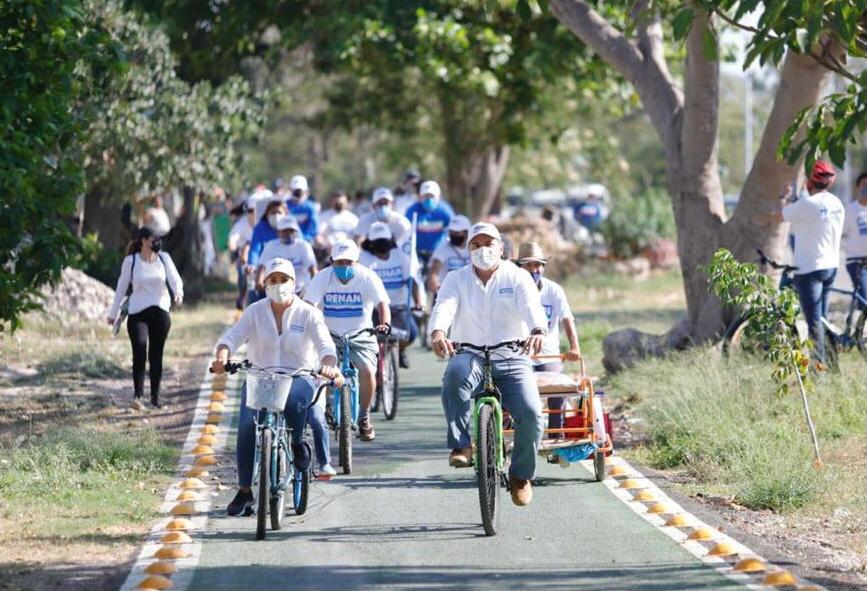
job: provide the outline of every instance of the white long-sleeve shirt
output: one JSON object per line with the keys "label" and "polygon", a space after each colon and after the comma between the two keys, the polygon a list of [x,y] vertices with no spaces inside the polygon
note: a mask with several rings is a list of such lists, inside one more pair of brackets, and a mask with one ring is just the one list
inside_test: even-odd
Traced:
{"label": "white long-sleeve shirt", "polygon": [[313,306],[295,296],[292,303],[283,313],[281,334],[278,334],[277,325],[271,306],[270,300],[266,298],[247,307],[236,324],[227,330],[217,344],[228,346],[230,355],[236,351],[243,343],[247,343],[247,359],[259,367],[278,367],[300,369],[315,369],[319,367],[322,359],[329,355],[336,356],[336,350],[320,311]]}
{"label": "white long-sleeve shirt", "polygon": [[541,303],[539,291],[529,274],[509,261],[502,261],[486,285],[479,279],[472,264],[451,272],[445,278],[437,294],[437,300],[432,312],[428,329],[430,335],[437,330],[447,331],[451,328],[450,338],[457,342],[466,342],[480,346],[496,344],[503,341],[525,339],[533,329],[547,329],[548,320]]}
{"label": "white long-sleeve shirt", "polygon": [[846,208],[843,235],[845,239],[846,258],[863,257],[867,256],[867,205],[860,204],[858,200],[854,200]]}
{"label": "white long-sleeve shirt", "polygon": [[[116,318],[120,310],[120,305],[131,283],[132,291],[129,301],[128,313],[132,315],[152,306],[157,306],[168,312],[171,306],[171,299],[166,284],[168,274],[168,283],[176,297],[183,297],[183,282],[169,254],[161,251],[153,262],[146,262],[139,253],[126,256],[123,261],[114,300],[108,316]],[[131,264],[135,256],[135,265]]]}

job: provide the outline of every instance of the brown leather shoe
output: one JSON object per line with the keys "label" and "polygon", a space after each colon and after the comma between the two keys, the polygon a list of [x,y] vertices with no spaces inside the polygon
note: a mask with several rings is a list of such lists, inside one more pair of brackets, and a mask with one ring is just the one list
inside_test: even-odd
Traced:
{"label": "brown leather shoe", "polygon": [[513,503],[517,506],[525,506],[531,503],[533,494],[531,482],[528,480],[518,479],[510,476],[510,492]]}
{"label": "brown leather shoe", "polygon": [[473,457],[472,451],[472,447],[453,450],[452,451],[449,457],[449,466],[457,468],[466,468],[471,466]]}

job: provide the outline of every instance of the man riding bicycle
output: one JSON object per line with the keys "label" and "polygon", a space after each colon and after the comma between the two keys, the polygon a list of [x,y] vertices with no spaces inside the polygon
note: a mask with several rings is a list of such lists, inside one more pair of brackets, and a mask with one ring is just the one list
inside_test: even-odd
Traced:
{"label": "man riding bicycle", "polygon": [[410,237],[411,223],[406,217],[394,210],[394,197],[391,190],[385,187],[380,187],[375,190],[372,198],[373,210],[361,216],[354,232],[355,239],[358,244],[367,239],[367,234],[371,225],[376,222],[384,222],[388,225],[397,243],[401,244]]}
{"label": "man riding bicycle", "polygon": [[442,201],[440,186],[434,181],[426,181],[421,185],[418,201],[406,210],[406,217],[411,223],[414,219],[416,223],[416,246],[419,259],[425,270],[431,256],[445,235],[454,213],[448,203]]}
{"label": "man riding bicycle", "polygon": [[[524,340],[523,350],[505,353],[492,360],[493,377],[515,424],[515,437],[510,470],[510,487],[513,503],[520,506],[528,505],[532,498],[531,481],[535,474],[536,458],[544,429],[540,397],[528,354],[539,354],[547,332],[547,319],[541,304],[539,291],[528,274],[509,261],[501,260],[503,248],[499,231],[490,223],[477,223],[470,229],[469,248],[472,264],[448,274],[440,287],[429,325],[430,342],[435,353],[441,358],[451,357],[443,379],[442,400],[447,422],[447,441],[451,452],[449,462],[454,468],[471,466],[473,456],[469,430],[473,395],[482,385],[482,359],[468,351],[455,354],[454,342],[466,342],[481,346],[513,340]],[[447,336],[450,329],[451,342]]]}
{"label": "man riding bicycle", "polygon": [[[236,324],[220,338],[212,365],[215,374],[222,374],[230,355],[246,342],[248,360],[258,367],[312,368],[319,364],[321,374],[330,379],[340,380],[336,352],[321,313],[314,307],[295,296],[295,272],[292,262],[276,257],[268,263],[265,280],[265,290],[267,298],[253,303],[247,307]],[[239,478],[239,491],[226,509],[230,516],[245,515],[251,512],[255,502],[251,489],[255,446],[254,410],[246,406],[246,382],[242,387],[236,453]],[[306,470],[310,460],[302,440],[309,407],[314,394],[313,380],[305,376],[298,376],[293,381],[284,412],[286,423],[292,430],[291,444],[297,470]],[[326,435],[324,444],[327,458],[328,440]]]}
{"label": "man riding bicycle", "polygon": [[471,224],[468,218],[462,215],[455,215],[448,226],[448,238],[440,243],[434,251],[427,270],[426,286],[430,294],[435,294],[446,275],[450,272],[465,266],[471,262],[467,248],[467,239]]}
{"label": "man riding bicycle", "polygon": [[[372,327],[372,312],[376,307],[380,322],[376,329],[380,332],[389,332],[391,320],[389,305],[390,300],[382,281],[377,274],[357,262],[360,254],[358,246],[352,240],[340,240],[335,243],[331,251],[332,264],[316,275],[308,284],[304,296],[307,301],[322,309],[326,325],[332,334],[341,336]],[[364,334],[353,337],[350,344],[350,360],[359,372],[361,407],[359,418],[359,434],[362,441],[372,441],[375,437],[375,431],[371,423],[369,411],[376,385],[376,375],[378,344],[374,335]]]}

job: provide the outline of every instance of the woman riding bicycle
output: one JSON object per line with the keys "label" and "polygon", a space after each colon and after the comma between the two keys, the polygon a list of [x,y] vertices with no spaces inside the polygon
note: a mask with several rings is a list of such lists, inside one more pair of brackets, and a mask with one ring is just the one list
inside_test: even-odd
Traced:
{"label": "woman riding bicycle", "polygon": [[[407,331],[408,335],[406,340],[399,342],[399,363],[401,368],[408,369],[409,365],[405,350],[417,337],[418,327],[414,317],[406,307],[409,302],[408,294],[409,284],[412,285],[412,304],[416,309],[421,306],[420,278],[417,273],[412,276],[412,254],[408,254],[398,247],[387,223],[377,222],[370,226],[366,241],[362,244],[363,251],[360,256],[359,263],[375,272],[381,279],[390,298],[392,307],[392,323],[394,327]],[[394,307],[404,307],[395,314]]]}
{"label": "woman riding bicycle", "polygon": [[[326,378],[340,380],[335,349],[320,312],[295,296],[295,272],[291,261],[275,257],[268,264],[265,280],[267,299],[258,301],[248,306],[237,323],[222,336],[218,344],[212,367],[215,374],[222,373],[230,355],[246,342],[248,360],[258,367],[311,368],[320,363],[320,373]],[[239,491],[226,510],[230,516],[249,514],[255,502],[251,489],[255,446],[254,410],[246,407],[246,383],[242,388],[236,453],[239,477]],[[310,461],[303,438],[309,407],[314,394],[314,384],[311,378],[299,375],[293,381],[284,412],[287,424],[292,429],[291,442],[296,468],[302,471],[306,469]],[[327,434],[323,443],[327,453],[328,441]]]}

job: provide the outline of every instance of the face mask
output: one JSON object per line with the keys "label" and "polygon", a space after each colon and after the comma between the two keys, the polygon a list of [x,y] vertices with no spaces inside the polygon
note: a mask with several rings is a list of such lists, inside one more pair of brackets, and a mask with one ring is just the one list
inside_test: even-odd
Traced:
{"label": "face mask", "polygon": [[270,226],[275,229],[276,229],[276,227],[277,223],[282,216],[282,214],[278,213],[271,213],[273,214],[269,214],[267,218]]}
{"label": "face mask", "polygon": [[436,205],[436,199],[431,197],[422,200],[422,206],[426,211],[430,211],[434,209]]}
{"label": "face mask", "polygon": [[493,247],[484,246],[470,252],[473,265],[483,270],[490,270],[497,264],[499,257]]}
{"label": "face mask", "polygon": [[161,249],[161,239],[158,238],[151,241],[151,249],[155,252],[159,252]]}
{"label": "face mask", "polygon": [[375,214],[378,220],[382,221],[386,221],[391,211],[391,205],[382,205],[374,207]]}
{"label": "face mask", "polygon": [[280,239],[282,244],[288,245],[292,244],[294,241],[294,236],[289,235],[291,236],[287,237],[281,237]]}
{"label": "face mask", "polygon": [[541,280],[542,276],[542,272],[540,271],[534,271],[536,272],[531,272],[530,274],[534,282],[538,284]]}
{"label": "face mask", "polygon": [[342,212],[345,208],[345,204],[342,202],[338,202],[333,205],[333,207],[334,211],[340,213],[338,212]]}
{"label": "face mask", "polygon": [[334,272],[338,279],[342,281],[348,281],[354,277],[355,271],[354,267],[350,266],[341,266],[334,268]]}
{"label": "face mask", "polygon": [[867,198],[867,185],[861,187],[859,192],[862,197]]}
{"label": "face mask", "polygon": [[449,234],[449,241],[452,245],[456,247],[460,247],[464,245],[465,241],[465,236],[462,234]]}
{"label": "face mask", "polygon": [[266,285],[266,296],[273,302],[279,304],[285,304],[291,301],[294,294],[293,291],[294,282],[288,281],[280,284],[270,284]]}
{"label": "face mask", "polygon": [[303,197],[303,192],[300,190],[296,190],[294,191],[293,191],[290,197],[291,200],[296,203],[302,201]]}
{"label": "face mask", "polygon": [[392,239],[377,239],[370,242],[369,247],[372,253],[385,253],[389,252],[392,248]]}

